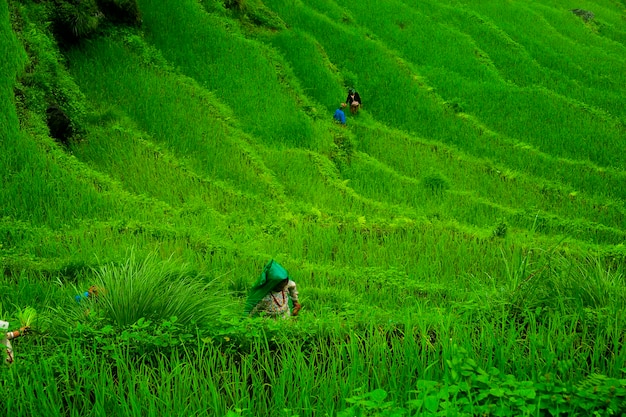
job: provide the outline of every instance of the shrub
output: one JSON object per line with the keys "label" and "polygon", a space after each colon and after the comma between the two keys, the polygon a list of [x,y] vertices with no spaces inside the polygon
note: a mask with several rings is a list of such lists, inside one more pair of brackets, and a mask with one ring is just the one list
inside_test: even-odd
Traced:
{"label": "shrub", "polygon": [[465,102],[457,97],[454,98],[445,102],[444,105],[450,110],[454,113],[460,113],[464,112],[467,105],[464,103]]}
{"label": "shrub", "polygon": [[201,275],[190,270],[184,265],[179,265],[171,258],[160,262],[153,253],[139,261],[132,253],[124,263],[104,265],[95,271],[95,285],[103,289],[102,293],[94,303],[95,309],[106,318],[120,326],[132,325],[142,319],[151,320],[155,322],[176,317],[178,324],[185,325],[203,322],[215,317],[223,304],[217,293],[216,281],[205,282]]}
{"label": "shrub", "polygon": [[442,192],[450,188],[449,182],[447,178],[441,174],[436,172],[428,174],[422,178],[421,182],[423,187],[433,192],[437,193]]}
{"label": "shrub", "polygon": [[401,405],[381,387],[368,392],[362,389],[355,390],[354,395],[345,399],[351,406],[338,413],[339,417],[356,416],[386,417],[399,416],[436,416],[440,415],[471,416],[497,415],[502,416],[537,415],[622,415],[626,409],[626,380],[613,378],[594,373],[576,385],[555,380],[549,375],[542,376],[538,382],[519,380],[513,375],[505,375],[495,368],[484,370],[460,348],[456,348],[454,356],[445,362],[449,373],[446,381],[418,380],[416,390],[410,392],[414,398]]}
{"label": "shrub", "polygon": [[418,380],[417,399],[408,401],[409,408],[416,411],[418,415],[438,415],[445,410],[455,410],[455,415],[496,415],[505,416],[528,415],[622,415],[626,410],[626,381],[595,374],[590,376],[576,386],[553,379],[551,375],[543,375],[538,382],[519,380],[513,375],[505,375],[495,368],[484,370],[461,348],[457,348],[453,357],[446,361],[449,376],[445,382]]}
{"label": "shrub", "polygon": [[54,5],[54,11],[52,15],[52,30],[59,43],[66,46],[77,43],[81,40],[90,36],[97,30],[104,16],[99,9],[95,0],[86,0],[74,3],[62,0],[55,0]]}

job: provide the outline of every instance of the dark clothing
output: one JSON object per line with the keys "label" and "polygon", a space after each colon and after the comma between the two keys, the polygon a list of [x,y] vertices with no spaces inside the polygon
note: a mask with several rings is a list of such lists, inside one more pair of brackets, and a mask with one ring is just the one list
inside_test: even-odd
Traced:
{"label": "dark clothing", "polygon": [[355,101],[358,102],[359,104],[363,104],[362,103],[360,96],[358,92],[355,92],[352,94],[349,93],[346,99],[346,102],[349,106],[353,104],[351,103]]}

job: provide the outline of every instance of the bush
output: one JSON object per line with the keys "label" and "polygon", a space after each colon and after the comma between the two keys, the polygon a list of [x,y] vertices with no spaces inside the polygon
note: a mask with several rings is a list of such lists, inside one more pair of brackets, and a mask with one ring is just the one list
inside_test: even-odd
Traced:
{"label": "bush", "polygon": [[83,0],[79,1],[69,0],[54,0],[51,14],[52,30],[61,47],[67,47],[77,43],[95,34],[103,22],[108,21],[114,24],[121,24],[135,26],[141,26],[141,15],[136,0]]}
{"label": "bush", "polygon": [[435,193],[442,192],[450,188],[449,180],[441,174],[436,172],[425,175],[421,181],[423,187]]}
{"label": "bush", "polygon": [[52,29],[55,36],[60,44],[66,46],[77,43],[81,40],[90,36],[95,33],[104,17],[98,6],[94,0],[85,0],[75,3],[62,0],[54,0],[54,11],[52,15]]}
{"label": "bush", "polygon": [[622,415],[626,410],[626,380],[607,377],[599,374],[593,374],[578,384],[574,385],[555,380],[549,375],[545,375],[537,382],[519,380],[512,375],[505,375],[495,368],[491,368],[487,371],[479,367],[473,359],[469,358],[465,350],[458,348],[453,357],[446,361],[449,377],[444,381],[422,380],[417,381],[417,389],[410,392],[413,397],[401,405],[384,390],[379,388],[371,391],[356,390],[354,395],[345,399],[350,406],[338,414],[339,417],[355,416],[372,417],[419,416],[485,416],[489,415],[504,416],[539,415],[543,416],[572,415]]}
{"label": "bush", "polygon": [[454,409],[457,415],[496,415],[505,416],[528,415],[622,415],[626,410],[626,381],[595,374],[574,386],[568,383],[555,380],[549,374],[542,376],[538,382],[519,380],[512,375],[505,375],[495,368],[491,368],[487,371],[479,367],[473,359],[469,358],[466,351],[457,347],[454,357],[446,361],[449,377],[445,383],[423,380],[418,382],[417,399],[408,401],[409,407],[420,415],[426,414],[435,415],[441,411]]}
{"label": "bush", "polygon": [[216,317],[223,304],[217,292],[217,286],[215,281],[206,282],[197,272],[190,271],[183,265],[179,265],[171,258],[164,261],[158,260],[154,254],[150,254],[144,260],[139,260],[132,254],[123,264],[108,264],[95,271],[94,284],[103,291],[93,303],[94,308],[101,316],[119,326],[132,325],[142,319],[158,322],[175,317],[178,324],[185,325],[204,322]]}

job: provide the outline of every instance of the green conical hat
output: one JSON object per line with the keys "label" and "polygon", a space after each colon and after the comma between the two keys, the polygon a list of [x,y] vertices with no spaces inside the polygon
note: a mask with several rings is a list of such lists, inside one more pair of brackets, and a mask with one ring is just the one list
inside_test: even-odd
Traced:
{"label": "green conical hat", "polygon": [[245,314],[249,314],[254,307],[279,283],[290,277],[287,270],[274,260],[270,260],[257,280],[249,291],[244,311]]}

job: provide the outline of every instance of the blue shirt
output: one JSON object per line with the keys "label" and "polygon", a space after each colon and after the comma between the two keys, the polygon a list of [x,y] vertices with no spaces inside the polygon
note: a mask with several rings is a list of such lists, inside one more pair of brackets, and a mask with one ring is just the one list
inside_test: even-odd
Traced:
{"label": "blue shirt", "polygon": [[337,109],[335,112],[333,117],[334,119],[342,124],[346,124],[346,119],[345,114],[341,109]]}

